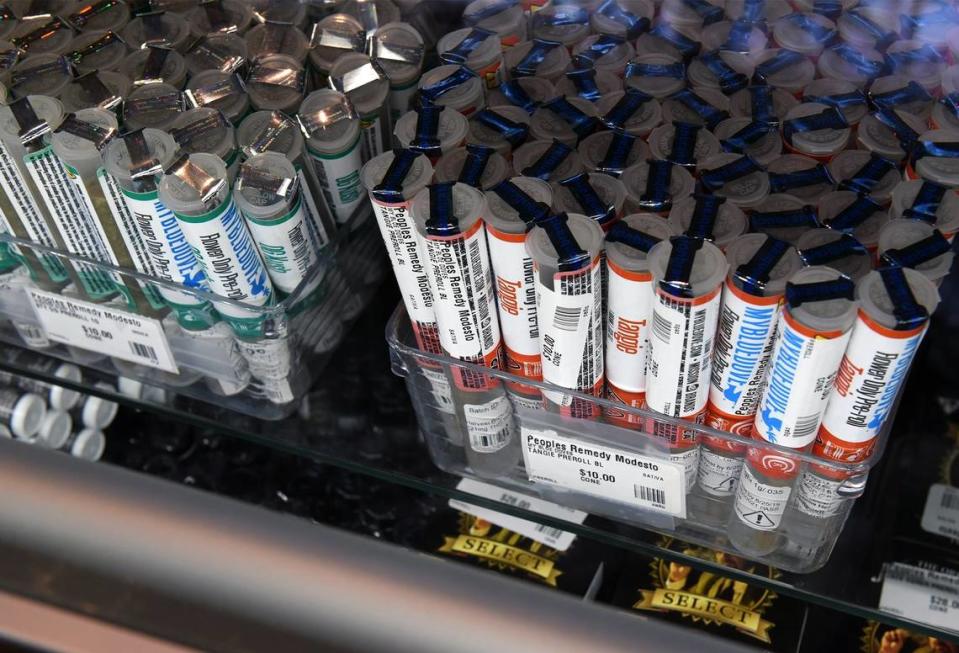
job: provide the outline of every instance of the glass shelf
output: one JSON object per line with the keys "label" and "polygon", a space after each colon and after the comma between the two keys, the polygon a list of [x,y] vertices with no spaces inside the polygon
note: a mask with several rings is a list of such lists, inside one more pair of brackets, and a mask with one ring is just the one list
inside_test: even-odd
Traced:
{"label": "glass shelf", "polygon": [[[922,373],[912,374],[885,457],[873,471],[865,496],[857,504],[829,562],[822,570],[806,575],[746,571],[665,547],[662,535],[590,515],[582,524],[548,517],[458,490],[459,478],[434,468],[418,436],[403,381],[391,374],[383,327],[397,301],[391,286],[378,293],[295,416],[278,422],[261,421],[182,397],[168,397],[164,404],[130,398],[92,383],[116,380],[84,369],[84,382],[75,385],[51,377],[36,369],[42,355],[15,349],[0,349],[0,368],[115,400],[141,410],[204,429],[255,442],[286,453],[442,497],[453,498],[568,531],[606,545],[652,557],[658,557],[747,582],[808,603],[932,635],[943,634],[935,628],[877,609],[884,570],[889,562],[916,562],[927,557],[949,561],[959,569],[954,543],[924,533],[918,526],[927,487],[935,482],[956,482],[959,475],[959,417],[948,418],[959,402],[944,397],[943,386],[959,393],[959,383],[950,383],[949,374],[959,374],[930,352],[949,350],[945,342],[946,325],[936,324],[916,366]],[[164,468],[161,460],[151,472],[183,481],[184,469]],[[187,481],[204,488],[205,480],[194,469]]]}

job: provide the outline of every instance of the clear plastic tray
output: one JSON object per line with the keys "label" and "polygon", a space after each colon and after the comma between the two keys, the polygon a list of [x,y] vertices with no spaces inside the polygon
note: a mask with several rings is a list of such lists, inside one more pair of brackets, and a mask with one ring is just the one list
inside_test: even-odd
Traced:
{"label": "clear plastic tray", "polygon": [[322,251],[318,262],[294,292],[273,306],[255,307],[210,293],[170,283],[127,269],[93,261],[1,234],[0,238],[29,261],[44,261],[44,268],[58,263],[74,281],[92,278],[107,278],[128,288],[152,286],[190,295],[208,307],[230,305],[230,315],[242,315],[241,336],[213,310],[200,311],[200,329],[184,330],[171,312],[143,316],[129,310],[120,295],[94,302],[74,289],[78,284],[39,287],[31,278],[27,264],[0,274],[0,341],[103,371],[128,377],[258,418],[276,420],[291,414],[343,337],[346,328],[358,316],[386,271],[381,244],[369,206],[365,204]]}
{"label": "clear plastic tray", "polygon": [[[744,437],[523,378],[418,349],[404,308],[399,306],[387,326],[386,336],[391,350],[393,372],[404,378],[420,427],[435,464],[444,471],[479,479],[612,519],[636,525],[716,549],[743,556],[789,571],[808,574],[826,564],[854,503],[864,491],[869,469],[881,457],[895,410],[883,426],[870,458],[858,464],[833,463],[772,444],[756,449],[757,442]],[[788,507],[782,528],[763,538],[766,547],[771,538],[776,541],[769,551],[735,545],[730,536],[738,518],[732,508],[732,498],[716,499],[698,489],[689,492],[675,482],[676,471],[683,472],[664,439],[652,433],[680,433],[688,441],[712,438],[713,444],[743,447],[752,444],[754,450],[794,462],[799,470],[789,485],[794,498],[801,475],[811,468],[842,479],[832,496],[838,504],[836,513],[821,523],[822,528],[808,529],[800,523],[787,521],[794,508]],[[464,404],[492,406],[504,396],[510,405],[510,439],[504,447],[492,453],[479,453],[470,443],[464,425]],[[673,468],[673,483],[664,489],[679,495],[668,498],[670,512],[641,499],[644,471],[655,464],[661,471]],[[587,419],[564,416],[555,408],[545,409],[539,393],[550,395],[555,403],[572,402],[605,416],[612,411],[621,418],[637,423],[628,428],[610,423],[609,418]],[[557,467],[544,466],[542,455],[524,446],[532,437],[568,447]],[[475,383],[499,388],[469,395],[455,388],[451,381],[465,374]],[[579,464],[577,460],[596,460],[595,452],[610,454],[612,463],[600,468]],[[677,500],[683,504],[682,511],[675,508]],[[611,484],[606,477],[617,477]]]}

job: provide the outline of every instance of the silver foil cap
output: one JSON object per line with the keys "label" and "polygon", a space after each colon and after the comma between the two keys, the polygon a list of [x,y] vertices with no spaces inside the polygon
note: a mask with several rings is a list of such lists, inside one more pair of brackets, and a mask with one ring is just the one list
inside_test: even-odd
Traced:
{"label": "silver foil cap", "polygon": [[184,153],[165,170],[165,174],[176,177],[183,183],[191,188],[198,194],[201,201],[209,207],[219,192],[227,182],[222,179],[218,179],[210,175],[204,170],[190,161],[188,154]]}

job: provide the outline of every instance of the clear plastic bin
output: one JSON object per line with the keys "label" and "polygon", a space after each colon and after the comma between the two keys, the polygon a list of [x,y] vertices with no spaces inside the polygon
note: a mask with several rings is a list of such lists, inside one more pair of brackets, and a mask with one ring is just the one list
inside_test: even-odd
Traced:
{"label": "clear plastic bin", "polygon": [[[25,264],[0,271],[0,341],[96,369],[155,385],[244,414],[271,420],[281,419],[292,413],[344,336],[346,328],[359,315],[386,271],[381,242],[368,205],[364,205],[321,252],[318,262],[295,291],[273,306],[255,307],[200,290],[193,289],[0,234],[0,240],[19,253]],[[127,295],[143,297],[162,287],[196,299],[188,302],[190,320],[180,320],[170,311],[155,311],[142,315],[128,308],[122,291],[94,302],[75,288],[89,286],[91,278],[135,291]],[[29,270],[39,265],[42,269],[64,269],[66,282],[52,285],[43,270],[36,276],[47,280],[42,286],[32,280]],[[230,305],[229,321],[222,319],[215,307]]]}
{"label": "clear plastic bin", "polygon": [[[854,502],[864,491],[869,469],[881,455],[892,423],[891,415],[883,426],[869,459],[857,464],[833,463],[775,445],[761,445],[747,438],[550,385],[418,350],[404,307],[399,307],[386,327],[394,373],[404,377],[420,427],[435,464],[444,471],[478,479],[612,519],[636,525],[709,547],[740,555],[789,571],[808,574],[826,564]],[[728,497],[720,499],[702,492],[697,485],[686,491],[688,450],[670,449],[663,435],[699,443],[708,438],[713,449],[752,449],[752,453],[795,464],[791,492],[794,498],[805,473],[814,470],[818,477],[838,478],[832,497],[819,495],[825,503],[833,502],[835,512],[812,529],[800,519],[789,520],[795,510],[790,503],[782,527],[772,534],[776,544],[769,551],[745,550],[729,537],[737,517]],[[497,405],[508,408],[500,421],[489,420],[490,430],[509,437],[504,447],[480,454],[487,442],[471,442],[464,424],[466,413],[489,416]],[[564,416],[556,406],[564,404],[578,407],[578,414],[602,414],[602,419],[587,419]],[[473,387],[484,386],[484,392],[464,392],[454,385],[455,378],[469,378]],[[543,395],[551,398],[551,409],[544,408]]]}

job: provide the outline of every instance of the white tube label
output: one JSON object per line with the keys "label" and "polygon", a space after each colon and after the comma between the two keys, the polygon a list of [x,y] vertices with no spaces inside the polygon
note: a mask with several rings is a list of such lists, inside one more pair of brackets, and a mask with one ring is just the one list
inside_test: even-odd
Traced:
{"label": "white tube label", "polygon": [[891,411],[899,390],[906,376],[926,330],[926,326],[906,331],[898,331],[881,326],[860,311],[841,362],[834,387],[830,393],[819,436],[828,450],[821,454],[831,459],[852,462],[862,459],[871,447],[873,441]]}
{"label": "white tube label", "polygon": [[[185,237],[200,265],[206,274],[212,291],[225,297],[254,306],[268,305],[273,300],[273,290],[264,265],[242,218],[239,214],[231,193],[219,208],[199,216],[190,216],[175,214]],[[218,311],[233,318],[258,320],[259,315],[253,311],[220,303],[216,306]]]}
{"label": "white tube label", "polygon": [[345,223],[357,208],[362,197],[360,178],[360,172],[363,162],[360,151],[358,138],[344,153],[333,156],[322,154],[309,150],[321,189],[330,208],[339,224]]}
{"label": "white tube label", "polygon": [[426,269],[423,244],[417,233],[409,208],[409,202],[397,204],[385,204],[372,199],[372,203],[382,237],[409,317],[415,323],[432,323],[436,321],[430,284]]}
{"label": "white tube label", "polygon": [[[133,224],[153,264],[151,273],[158,278],[198,290],[207,290],[207,279],[182,231],[174,214],[158,201],[158,192],[140,193],[121,188],[123,197],[133,218]],[[160,294],[171,304],[182,306],[198,306],[206,302],[193,294],[159,287]]]}
{"label": "white tube label", "polygon": [[304,208],[310,221],[311,231],[316,242],[316,246],[318,250],[323,248],[330,240],[330,235],[327,231],[320,214],[311,190],[312,186],[308,184],[307,174],[302,167],[298,167],[296,171],[301,195],[304,202]]}
{"label": "white tube label", "polygon": [[[109,211],[136,270],[151,276],[157,276],[154,264],[137,229],[136,222],[117,182],[104,168],[98,168],[97,179]],[[146,282],[138,281],[144,293],[154,310],[164,308],[163,300],[155,286]],[[91,215],[97,215],[95,206],[76,170],[64,164],[68,173],[75,182],[88,205]],[[109,239],[98,219],[96,226],[104,241],[109,243]],[[114,265],[120,265],[112,246],[108,250]]]}
{"label": "white tube label", "polygon": [[804,448],[815,439],[829,394],[833,386],[839,364],[849,340],[851,331],[843,333],[817,334],[794,321],[785,309],[777,327],[777,339],[769,366],[766,384],[754,426],[755,432],[764,440],[794,449]]}
{"label": "white tube label", "polygon": [[842,484],[842,480],[829,479],[806,470],[801,474],[797,489],[795,507],[801,512],[814,518],[825,519],[834,516],[839,513],[844,500],[838,493],[838,489]]}
{"label": "white tube label", "polygon": [[757,411],[766,371],[775,340],[776,328],[780,312],[780,297],[759,297],[747,294],[727,279],[722,296],[722,304],[715,341],[709,397],[710,411],[730,420],[739,420],[753,416]]}
{"label": "white tube label", "polygon": [[[95,220],[88,212],[86,206],[50,145],[38,151],[24,156],[24,163],[54,222],[68,252],[97,261],[109,261],[107,248],[94,227]],[[96,300],[105,298],[117,293],[117,284],[123,282],[118,278],[92,265],[74,262],[84,290],[89,297]]]}
{"label": "white tube label", "polygon": [[552,289],[543,284],[538,274],[536,280],[536,291],[541,331],[541,351],[544,380],[558,386],[592,393],[602,380],[604,371],[601,311],[601,273],[598,257],[592,263],[589,269],[554,275]]}
{"label": "white tube label", "polygon": [[698,482],[703,491],[710,495],[723,497],[730,496],[735,492],[744,464],[744,458],[740,456],[728,456],[714,452],[707,446],[701,446],[698,473]]}
{"label": "white tube label", "polygon": [[277,289],[288,294],[294,291],[318,259],[313,240],[310,236],[310,229],[301,192],[297,197],[290,211],[276,219],[264,220],[245,215],[246,220],[252,236],[266,265],[270,278]]}
{"label": "white tube label", "polygon": [[693,300],[676,298],[657,289],[653,303],[646,399],[650,408],[666,415],[684,417],[699,414],[706,405],[709,388],[710,365],[714,336],[719,317],[721,285],[713,291]]}
{"label": "white tube label", "polygon": [[389,104],[393,124],[395,125],[397,120],[411,109],[411,102],[418,89],[419,77],[407,85],[395,87],[391,86],[389,96]]}
{"label": "white tube label", "polygon": [[492,278],[483,221],[478,219],[468,232],[447,238],[429,236],[424,241],[429,263],[427,267],[433,293],[434,307],[441,345],[449,355],[465,360],[481,361],[488,366],[498,354],[500,342],[499,324],[495,314],[495,301],[492,289]]}
{"label": "white tube label", "polygon": [[[0,185],[12,205],[30,240],[51,248],[57,247],[52,231],[45,219],[23,176],[19,167],[4,144],[0,141]],[[69,277],[62,261],[53,255],[41,256],[44,268],[52,280],[56,282],[66,281]],[[6,230],[13,235],[22,236],[14,231],[10,224],[5,223]]]}
{"label": "white tube label", "polygon": [[672,462],[682,467],[684,474],[684,484],[686,492],[691,491],[696,481],[700,455],[699,447],[695,446],[678,452],[672,452],[668,455],[668,459]]}
{"label": "white tube label", "polygon": [[361,117],[360,123],[361,131],[361,153],[362,161],[366,162],[384,152],[383,137],[383,121],[378,111]]}
{"label": "white tube label", "polygon": [[735,500],[735,511],[738,518],[744,523],[757,530],[770,531],[778,529],[780,525],[787,506],[791,490],[790,485],[770,485],[763,482],[750,465],[746,465],[743,470]]}
{"label": "white tube label", "polygon": [[506,352],[508,369],[513,373],[529,378],[541,378],[539,322],[537,316],[534,264],[525,247],[525,234],[512,234],[501,232],[487,225],[487,236],[490,256],[495,282],[499,320]]}
{"label": "white tube label", "polygon": [[624,401],[635,398],[629,395],[645,394],[649,333],[654,293],[651,273],[625,270],[606,259],[608,271],[607,286],[607,309],[605,370],[607,381],[617,389],[617,395],[625,393]]}

